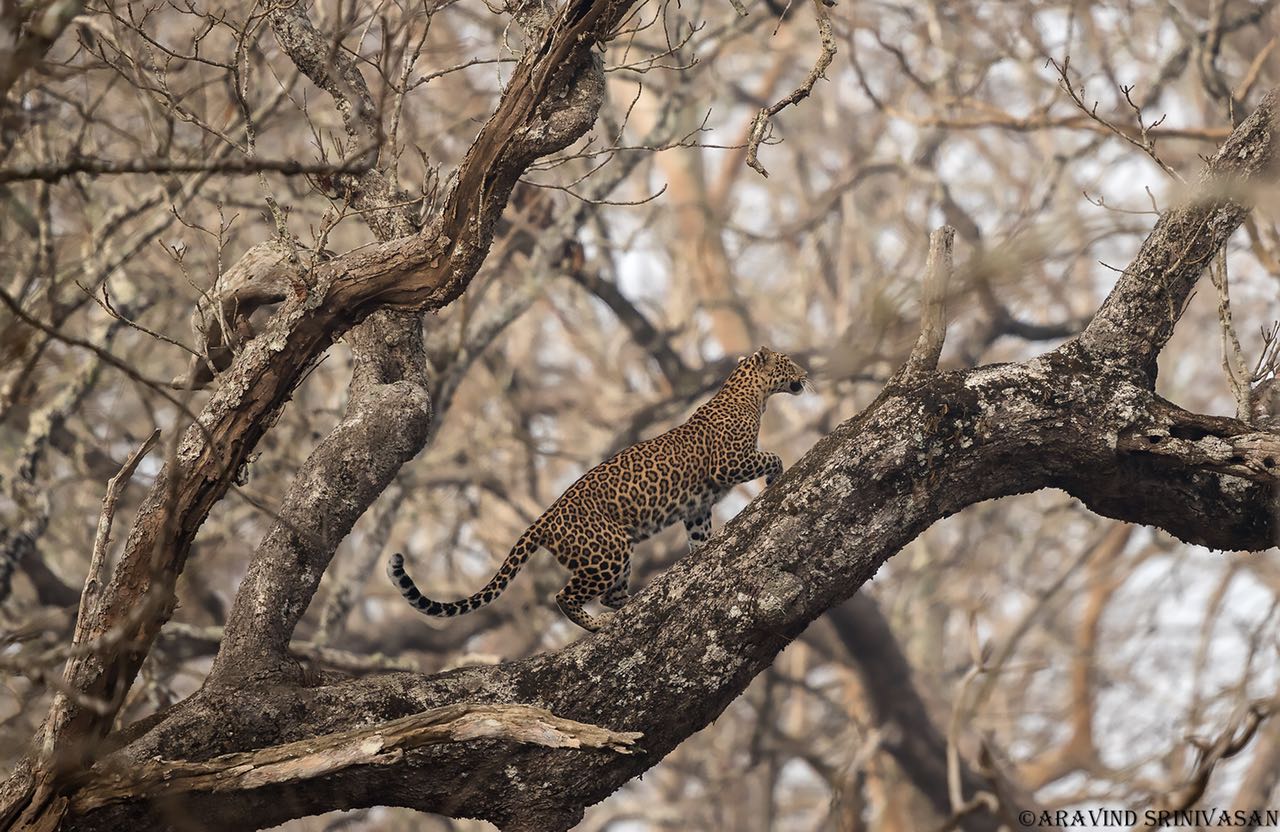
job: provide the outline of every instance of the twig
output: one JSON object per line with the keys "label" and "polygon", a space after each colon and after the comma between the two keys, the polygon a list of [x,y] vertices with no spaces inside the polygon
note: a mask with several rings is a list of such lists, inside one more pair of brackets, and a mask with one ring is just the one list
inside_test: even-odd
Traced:
{"label": "twig", "polygon": [[971,613],[969,619],[968,637],[971,665],[959,684],[948,724],[946,754],[947,791],[952,812],[950,817],[942,826],[938,832],[949,832],[957,826],[960,819],[982,808],[989,808],[993,813],[999,810],[999,799],[994,795],[986,791],[978,792],[966,802],[963,795],[964,787],[959,751],[959,737],[963,714],[972,710],[970,688],[980,676],[990,671],[989,658],[989,645],[982,644],[978,636],[976,615]]}
{"label": "twig", "polygon": [[66,334],[59,329],[44,323],[26,312],[14,298],[0,288],[0,302],[21,322],[67,345],[87,350],[95,355],[106,364],[120,371],[133,380],[149,388],[198,424],[198,418],[185,403],[174,396],[165,389],[165,385],[144,376],[131,366],[108,351],[86,340]]}
{"label": "twig", "polygon": [[[331,647],[318,641],[293,641],[288,646],[289,655],[319,668],[355,675],[393,671],[422,672],[422,667],[412,659],[385,655],[380,653],[355,652]],[[160,637],[160,643],[166,654],[184,659],[216,654],[225,634],[225,629],[220,626],[203,627],[180,622],[168,622]],[[375,559],[381,552],[375,548],[373,552]]]}
{"label": "twig", "polygon": [[766,140],[771,118],[788,106],[795,105],[809,96],[818,80],[823,77],[836,55],[836,44],[826,7],[834,4],[834,0],[813,0],[816,21],[821,44],[821,50],[813,68],[802,82],[794,91],[769,107],[760,110],[750,128],[745,163],[764,177],[768,178],[768,173],[757,157],[760,144]]}
{"label": "twig", "polygon": [[139,323],[117,309],[110,296],[107,282],[103,282],[101,286],[101,297],[88,287],[77,281],[76,285],[103,310],[114,319],[154,339],[177,347],[197,358],[204,359],[203,355],[185,344],[164,334],[151,329]]}
{"label": "twig", "polygon": [[1250,373],[1234,328],[1229,293],[1229,282],[1225,251],[1220,249],[1208,271],[1211,282],[1217,291],[1218,303],[1217,310],[1222,333],[1223,355],[1223,367],[1236,402],[1237,418],[1246,421],[1250,419],[1251,400]]}
{"label": "twig", "polygon": [[142,458],[153,448],[162,432],[157,428],[127,459],[117,474],[108,481],[95,536],[89,567],[80,601],[76,625],[72,638],[72,644],[83,643],[87,632],[87,622],[96,604],[101,587],[101,574],[105,563],[116,506]]}
{"label": "twig", "polygon": [[354,154],[349,160],[338,163],[304,163],[294,159],[234,158],[214,161],[202,160],[165,160],[146,158],[111,160],[86,158],[48,165],[31,165],[0,169],[0,184],[32,180],[52,183],[73,175],[83,173],[102,175],[173,173],[210,173],[224,175],[242,175],[272,172],[290,176],[301,175],[333,175],[345,173],[362,173],[371,167],[368,150]]}
{"label": "twig", "polygon": [[1069,56],[1060,64],[1051,58],[1050,62],[1058,73],[1060,88],[1068,94],[1072,101],[1081,112],[1114,134],[1145,153],[1170,177],[1181,184],[1186,184],[1185,178],[1162,159],[1156,151],[1156,141],[1151,132],[1162,124],[1165,119],[1164,115],[1151,124],[1146,123],[1142,113],[1142,108],[1132,97],[1133,86],[1121,86],[1121,91],[1130,108],[1134,111],[1139,133],[1136,137],[1097,113],[1098,102],[1094,102],[1091,106],[1085,103],[1083,86],[1078,90],[1073,86],[1068,73],[1070,62]]}
{"label": "twig", "polygon": [[1213,772],[1221,761],[1233,757],[1249,745],[1262,723],[1275,713],[1277,705],[1274,701],[1262,701],[1250,704],[1243,714],[1232,721],[1219,736],[1210,742],[1194,737],[1189,740],[1197,749],[1197,762],[1191,774],[1182,786],[1156,800],[1153,805],[1153,809],[1177,811],[1189,808],[1203,795]]}

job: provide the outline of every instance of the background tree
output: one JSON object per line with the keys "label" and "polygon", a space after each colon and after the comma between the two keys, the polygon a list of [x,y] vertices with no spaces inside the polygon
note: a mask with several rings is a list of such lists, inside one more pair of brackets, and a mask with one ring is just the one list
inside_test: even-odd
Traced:
{"label": "background tree", "polygon": [[[0,52],[0,251],[8,267],[0,289],[0,651],[3,823],[10,828],[267,827],[465,827],[445,818],[483,818],[505,829],[991,829],[1021,809],[1089,806],[1265,808],[1277,785],[1277,571],[1272,556],[1221,556],[1212,549],[1263,551],[1275,543],[1276,225],[1277,13],[1272,2],[722,4],[571,0],[563,5],[16,3],[0,11],[12,44]],[[381,577],[385,554],[406,550],[421,585],[443,598],[473,591],[519,532],[579,473],[616,449],[680,420],[722,380],[740,353],[766,342],[812,368],[820,394],[772,405],[761,440],[792,468],[770,491],[747,485],[719,506],[717,524],[742,514],[693,558],[673,532],[640,547],[640,594],[600,636],[584,637],[553,608],[561,570],[537,558],[496,605],[448,623],[421,619]]]}

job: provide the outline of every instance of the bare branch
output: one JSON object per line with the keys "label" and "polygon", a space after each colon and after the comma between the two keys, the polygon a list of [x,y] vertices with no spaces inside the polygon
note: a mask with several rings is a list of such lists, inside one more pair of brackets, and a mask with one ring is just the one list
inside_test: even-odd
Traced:
{"label": "bare branch", "polygon": [[820,41],[820,53],[811,71],[796,89],[786,96],[768,107],[762,108],[754,119],[748,135],[746,163],[764,177],[768,178],[768,172],[758,160],[759,146],[767,140],[771,118],[787,107],[796,105],[810,95],[818,80],[824,77],[836,54],[836,43],[826,7],[834,4],[834,0],[812,0]]}
{"label": "bare branch", "polygon": [[1177,206],[1166,210],[1081,337],[1079,343],[1101,359],[1129,364],[1154,378],[1156,358],[1170,336],[1196,281],[1247,214],[1255,196],[1255,189],[1273,176],[1277,152],[1277,128],[1280,123],[1280,90],[1273,90],[1264,97],[1253,114],[1238,127],[1209,162],[1197,190]]}
{"label": "bare branch", "polygon": [[247,175],[268,172],[289,176],[310,175],[331,175],[362,172],[370,168],[369,152],[359,152],[350,159],[336,164],[323,162],[307,163],[294,159],[262,159],[250,157],[215,160],[174,160],[139,158],[118,160],[76,159],[57,164],[0,168],[0,184],[27,181],[57,182],[67,177],[82,174],[97,175],[208,173],[218,175]]}
{"label": "bare branch", "polygon": [[108,481],[95,536],[89,568],[80,602],[76,626],[72,640],[72,644],[80,644],[85,640],[87,623],[101,591],[101,576],[105,563],[116,506],[124,490],[130,481],[138,464],[155,445],[161,435],[158,428],[128,457],[117,474]]}
{"label": "bare branch", "polygon": [[1211,741],[1193,740],[1197,748],[1197,759],[1193,770],[1182,785],[1164,796],[1154,804],[1154,809],[1176,811],[1191,808],[1203,795],[1213,773],[1221,762],[1238,754],[1252,741],[1259,728],[1276,710],[1276,703],[1263,701],[1251,704],[1241,715],[1237,715],[1220,734]]}
{"label": "bare branch", "polygon": [[903,370],[903,380],[907,382],[915,381],[936,370],[946,336],[946,315],[945,308],[946,296],[954,269],[953,252],[955,229],[950,226],[943,226],[931,233],[922,291],[920,332]]}
{"label": "bare branch", "polygon": [[1217,308],[1222,335],[1223,368],[1237,405],[1236,414],[1240,420],[1249,420],[1251,410],[1251,383],[1249,370],[1234,327],[1230,300],[1229,279],[1225,251],[1221,249],[1208,270],[1211,281],[1217,292],[1218,303]]}

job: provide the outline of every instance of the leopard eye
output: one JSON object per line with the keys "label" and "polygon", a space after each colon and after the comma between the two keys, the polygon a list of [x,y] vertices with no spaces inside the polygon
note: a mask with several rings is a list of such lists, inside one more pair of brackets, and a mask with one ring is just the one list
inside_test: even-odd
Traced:
{"label": "leopard eye", "polygon": [[803,389],[803,385],[801,381],[797,380],[790,383],[789,388],[792,393],[799,393]]}

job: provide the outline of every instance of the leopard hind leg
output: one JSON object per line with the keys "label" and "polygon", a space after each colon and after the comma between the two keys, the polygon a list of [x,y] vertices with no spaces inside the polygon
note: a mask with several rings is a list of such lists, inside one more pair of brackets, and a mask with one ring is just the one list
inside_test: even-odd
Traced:
{"label": "leopard hind leg", "polygon": [[619,609],[626,604],[630,598],[629,589],[629,582],[631,570],[631,560],[628,555],[623,567],[622,572],[614,583],[601,599],[601,603],[605,606],[615,610]]}
{"label": "leopard hind leg", "polygon": [[[604,601],[626,602],[624,573],[629,574],[631,543],[626,533],[619,527],[611,524],[593,528],[583,536],[575,535],[571,538],[544,545],[553,551],[560,563],[573,573],[566,585],[556,596],[557,605],[570,620],[589,631],[596,632],[603,623],[603,618],[593,617],[584,611],[585,603],[605,595]],[[620,592],[614,592],[621,585]]]}
{"label": "leopard hind leg", "polygon": [[686,529],[688,549],[691,553],[702,546],[710,536],[712,519],[712,503],[708,502],[694,508],[684,520],[684,525]]}

